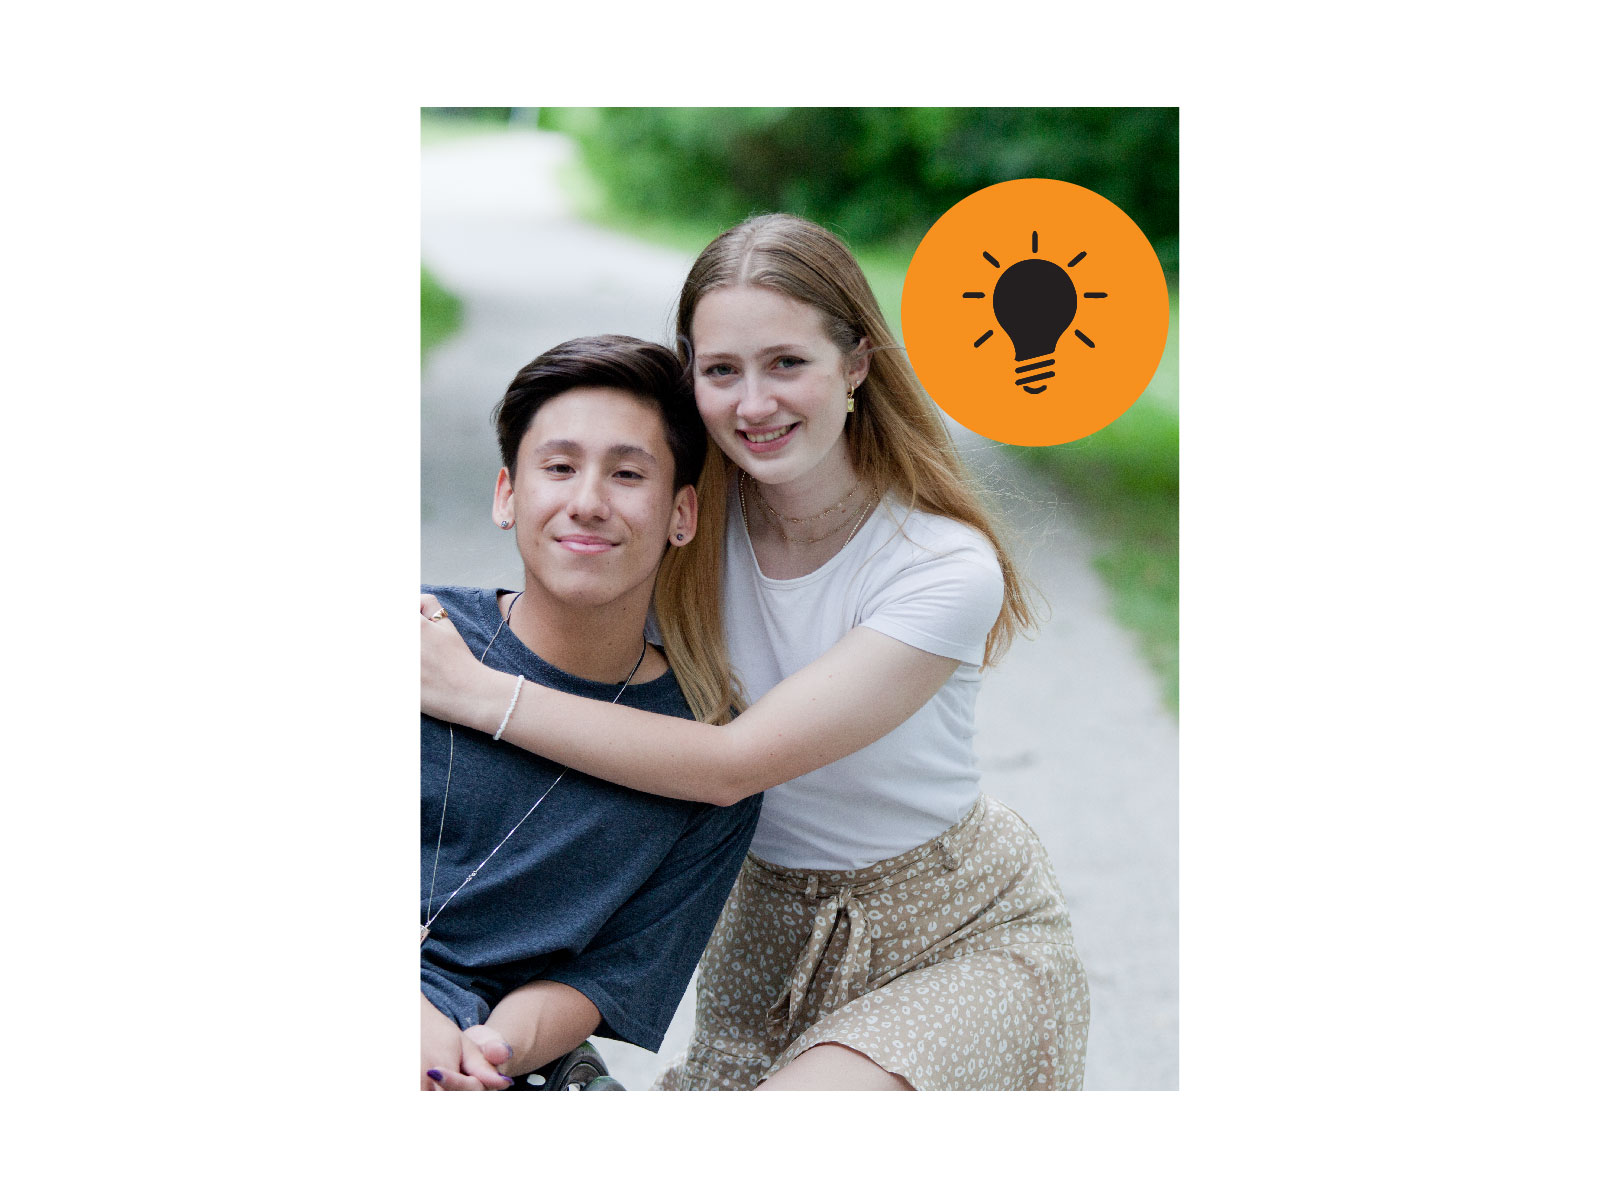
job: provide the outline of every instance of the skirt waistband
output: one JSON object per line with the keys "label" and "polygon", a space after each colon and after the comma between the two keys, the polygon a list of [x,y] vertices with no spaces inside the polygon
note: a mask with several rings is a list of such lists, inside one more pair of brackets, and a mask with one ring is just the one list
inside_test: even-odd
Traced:
{"label": "skirt waistband", "polygon": [[773,889],[804,894],[810,900],[848,890],[852,895],[870,894],[934,868],[955,869],[972,843],[985,815],[993,801],[981,793],[978,800],[964,816],[941,834],[906,852],[857,869],[843,870],[817,870],[779,866],[749,853],[746,860],[754,880]]}

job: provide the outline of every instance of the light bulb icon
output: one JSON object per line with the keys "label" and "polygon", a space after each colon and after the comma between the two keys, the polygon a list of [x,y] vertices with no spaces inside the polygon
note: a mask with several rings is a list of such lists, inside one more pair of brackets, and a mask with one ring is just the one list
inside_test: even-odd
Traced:
{"label": "light bulb icon", "polygon": [[[1081,296],[1066,270],[1049,259],[1035,257],[1020,259],[1002,272],[993,289],[994,318],[1012,342],[1015,352],[1015,384],[1032,395],[1047,391],[1045,380],[1055,377],[1056,371],[1045,369],[1056,364],[1055,355],[1061,338],[1077,316]],[[1080,330],[1073,330],[1077,338],[1092,350],[1094,343]],[[1104,299],[1108,292],[1084,292],[1081,299]],[[979,348],[993,333],[991,328],[973,343]],[[1067,264],[1074,267],[1088,255],[1084,250]],[[986,251],[982,256],[996,269],[1001,264]],[[964,292],[964,298],[987,298],[983,292]],[[1038,254],[1038,235],[1035,231],[1032,238],[1032,251]]]}
{"label": "light bulb icon", "polygon": [[[1001,275],[994,288],[993,305],[997,322],[1013,343],[1016,352],[1014,362],[1026,364],[1017,368],[1017,374],[1033,374],[1037,369],[1055,364],[1054,355],[1060,337],[1070,325],[1078,306],[1077,292],[1067,272],[1047,259],[1024,259],[1013,264]],[[1017,378],[1018,385],[1033,383],[1054,376],[1055,372],[1047,371],[1028,380]],[[1025,390],[1034,394],[1045,391],[1047,383],[1037,387],[1025,386]]]}
{"label": "light bulb icon", "polygon": [[1107,198],[1070,181],[1027,177],[991,184],[955,203],[927,230],[908,267],[902,290],[902,327],[907,356],[932,400],[957,424],[1000,443],[1033,446],[1060,445],[1088,436],[1118,420],[1145,392],[1161,360],[1172,310],[1161,260],[1135,222]]}

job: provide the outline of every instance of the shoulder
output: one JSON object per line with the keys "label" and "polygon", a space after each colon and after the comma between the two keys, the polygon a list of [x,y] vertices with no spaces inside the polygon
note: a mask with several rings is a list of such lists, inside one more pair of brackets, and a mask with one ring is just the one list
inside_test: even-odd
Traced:
{"label": "shoulder", "polygon": [[451,623],[475,655],[483,650],[501,621],[497,592],[493,589],[472,587],[423,585],[421,593],[433,595],[449,615]]}
{"label": "shoulder", "polygon": [[996,551],[986,536],[973,527],[955,519],[905,507],[898,502],[885,500],[874,528],[874,548],[898,568],[939,566],[955,573],[1000,578],[1001,572]]}
{"label": "shoulder", "polygon": [[982,534],[959,521],[888,504],[879,528],[878,541],[862,566],[870,581],[855,622],[930,653],[977,665],[982,662],[987,637],[1003,608],[1004,580],[994,548]]}
{"label": "shoulder", "polygon": [[480,613],[487,608],[497,606],[497,591],[487,588],[423,584],[419,591],[424,594],[433,594],[447,610]]}

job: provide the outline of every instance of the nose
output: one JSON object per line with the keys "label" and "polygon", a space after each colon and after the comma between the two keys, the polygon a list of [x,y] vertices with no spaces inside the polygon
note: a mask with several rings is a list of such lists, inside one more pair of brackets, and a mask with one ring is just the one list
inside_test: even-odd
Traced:
{"label": "nose", "polygon": [[778,410],[777,400],[771,388],[760,374],[750,373],[740,383],[739,394],[735,407],[735,413],[739,419],[751,424],[759,424]]}
{"label": "nose", "polygon": [[607,476],[603,471],[587,470],[568,485],[567,511],[570,518],[582,521],[604,520],[610,515],[605,486]]}

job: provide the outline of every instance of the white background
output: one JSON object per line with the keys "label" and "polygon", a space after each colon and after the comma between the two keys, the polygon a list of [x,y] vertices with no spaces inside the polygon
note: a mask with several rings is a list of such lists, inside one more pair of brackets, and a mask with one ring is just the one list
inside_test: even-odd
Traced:
{"label": "white background", "polygon": [[[7,42],[6,324],[11,362],[4,479],[8,534],[7,955],[14,1171],[69,1193],[148,1175],[169,1193],[354,1190],[647,1185],[758,1193],[915,1184],[1142,1195],[1216,1184],[1238,1194],[1578,1193],[1593,1188],[1582,1105],[1595,1071],[1590,992],[1594,766],[1580,751],[1594,722],[1592,200],[1579,38],[1542,4],[1522,5],[1515,26],[1393,3],[1298,11],[1240,5],[1096,12],[1005,6],[869,17],[861,6],[545,11],[527,4],[280,4],[269,10],[161,3],[25,11]],[[417,107],[437,103],[1179,104],[1183,113],[1183,1090],[1177,1094],[1017,1096],[633,1098],[539,1107],[412,1097],[409,926],[415,750]]]}

